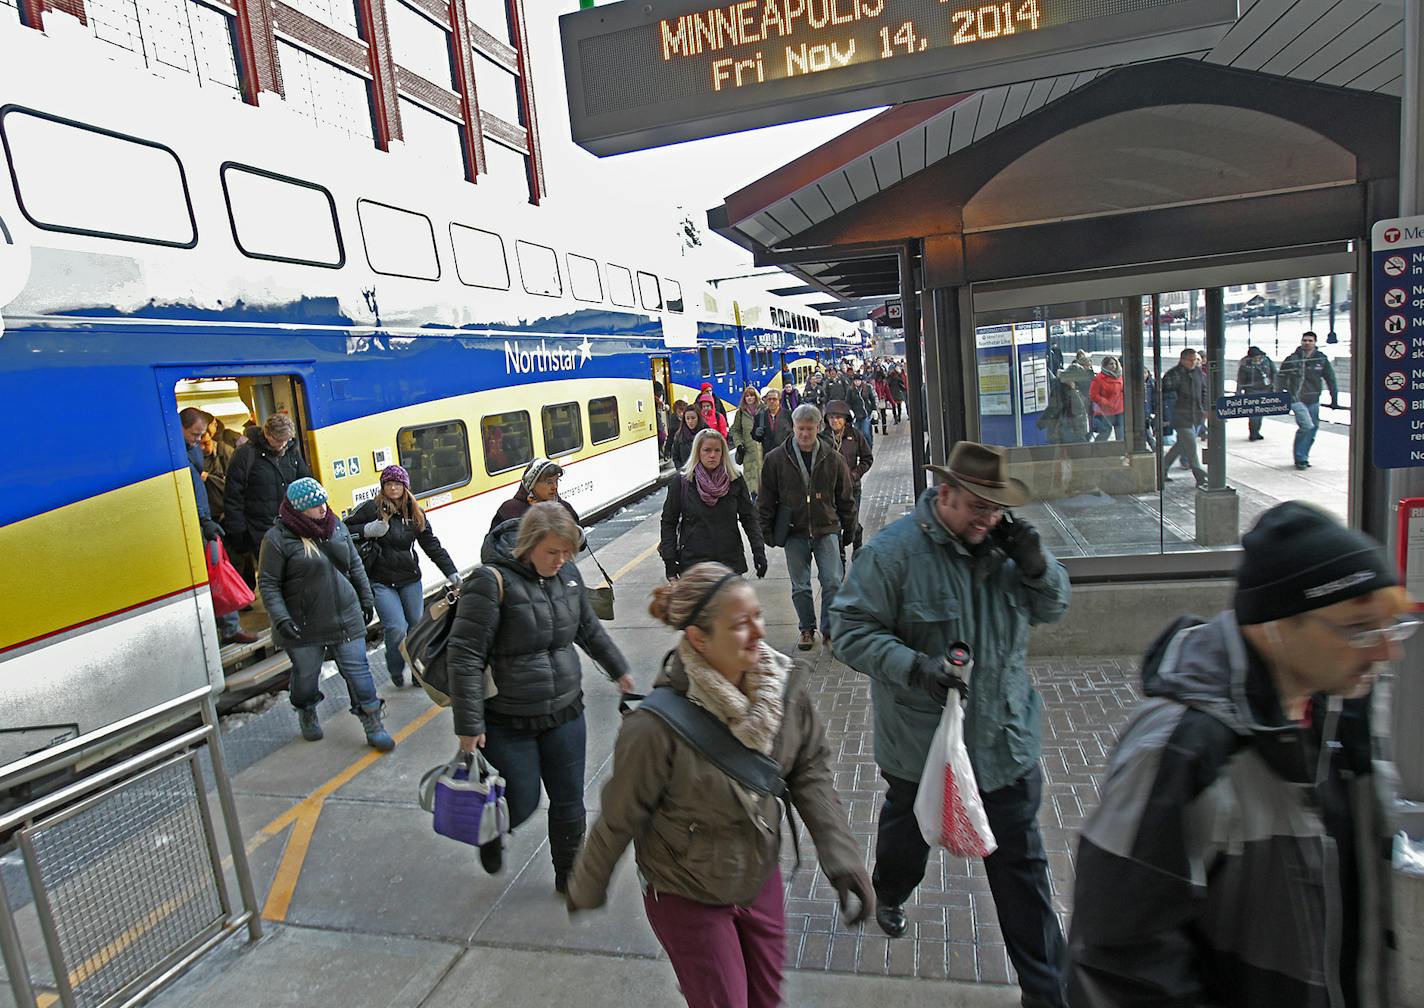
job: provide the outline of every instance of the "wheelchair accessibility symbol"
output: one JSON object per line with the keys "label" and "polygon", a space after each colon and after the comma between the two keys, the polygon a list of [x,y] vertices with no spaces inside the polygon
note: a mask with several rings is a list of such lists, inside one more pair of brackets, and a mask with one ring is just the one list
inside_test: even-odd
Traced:
{"label": "wheelchair accessibility symbol", "polygon": [[1397,335],[1404,332],[1408,324],[1406,319],[1403,315],[1395,314],[1387,317],[1384,321],[1384,328],[1386,332],[1392,335]]}

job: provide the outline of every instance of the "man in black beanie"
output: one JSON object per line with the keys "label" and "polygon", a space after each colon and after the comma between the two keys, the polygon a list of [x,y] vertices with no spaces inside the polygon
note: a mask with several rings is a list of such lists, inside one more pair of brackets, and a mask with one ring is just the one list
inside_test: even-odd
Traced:
{"label": "man in black beanie", "polygon": [[1389,832],[1374,788],[1368,697],[1378,666],[1399,660],[1401,643],[1418,624],[1400,619],[1408,601],[1378,544],[1310,505],[1290,501],[1267,511],[1245,537],[1233,609],[1207,622],[1188,616],[1169,628],[1147,654],[1142,675],[1146,699],[1123,732],[1102,785],[1101,804],[1081,834],[1070,940],[1069,1003],[1085,1008],[1143,1005],[1370,1008],[1388,1003],[1391,966],[1388,948]]}

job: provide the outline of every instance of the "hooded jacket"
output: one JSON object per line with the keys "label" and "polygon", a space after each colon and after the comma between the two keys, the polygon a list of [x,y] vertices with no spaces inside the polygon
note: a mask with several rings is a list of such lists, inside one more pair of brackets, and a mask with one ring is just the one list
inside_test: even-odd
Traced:
{"label": "hooded jacket", "polygon": [[1095,375],[1090,386],[1090,397],[1095,415],[1118,416],[1124,412],[1124,398],[1122,377],[1119,373],[1115,375],[1106,370],[1102,370]]}
{"label": "hooded jacket", "polygon": [[[1071,938],[1070,1003],[1105,1008],[1134,1005],[1263,1008],[1371,1008],[1388,1003],[1389,841],[1372,764],[1367,700],[1344,702],[1336,713],[1319,697],[1312,703],[1312,729],[1285,720],[1266,670],[1242,637],[1234,613],[1228,611],[1205,623],[1184,617],[1149,650],[1142,675],[1146,698],[1123,731],[1100,789],[1101,802],[1080,836]],[[1357,954],[1341,958],[1342,935],[1351,939]],[[1319,757],[1323,737],[1328,758]]]}
{"label": "hooded jacket", "polygon": [[874,457],[869,441],[848,421],[839,439],[829,426],[819,435],[833,450],[838,451],[846,462],[851,474],[853,488],[858,488],[865,473],[873,467]]}
{"label": "hooded jacket", "polygon": [[[655,713],[636,710],[624,719],[613,753],[614,773],[602,790],[599,818],[590,832],[570,884],[569,901],[579,909],[602,906],[612,871],[629,843],[633,842],[638,870],[651,889],[711,905],[747,905],[753,901],[777,865],[781,846],[782,807],[773,796],[757,797],[732,782]],[[823,873],[831,880],[850,874],[863,864],[859,844],[851,837],[829,765],[829,748],[822,721],[807,690],[806,666],[774,653],[773,659],[789,666],[783,718],[770,755],[779,764],[789,798],[810,831]],[[668,686],[686,695],[690,681],[676,651],[668,659],[654,686]]]}
{"label": "hooded jacket", "polygon": [[455,563],[435,535],[427,514],[424,530],[418,531],[415,524],[398,514],[390,517],[386,535],[364,541],[364,526],[379,517],[379,497],[364,502],[344,521],[355,541],[364,547],[364,559],[368,576],[372,582],[395,588],[421,580],[420,562],[415,550],[417,542],[438,569],[449,578],[459,573]]}
{"label": "hooded jacket", "polygon": [[[256,585],[273,626],[273,638],[281,647],[340,644],[363,636],[367,624],[362,611],[374,609],[373,595],[359,553],[345,525],[338,521],[330,538],[323,542],[314,541],[310,550],[301,537],[279,521],[268,530],[261,544]],[[289,618],[299,627],[300,637],[290,639],[278,629]]]}
{"label": "hooded jacket", "polygon": [[[628,672],[627,661],[603,628],[587,599],[579,570],[569,562],[552,578],[543,578],[532,565],[513,557],[520,521],[505,521],[484,539],[481,562],[500,571],[503,589],[490,572],[477,569],[464,586],[447,646],[452,692],[451,704],[457,736],[485,734],[487,712],[523,720],[551,717],[582,701],[582,670],[574,645],[579,644],[598,662],[613,682]],[[489,664],[499,693],[486,701],[484,694],[484,668]]]}
{"label": "hooded jacket", "polygon": [[1328,387],[1333,401],[1338,401],[1338,387],[1336,375],[1330,359],[1319,348],[1307,355],[1299,347],[1281,363],[1277,379],[1278,390],[1289,392],[1295,400],[1308,404],[1317,403],[1324,388]]}
{"label": "hooded jacket", "polygon": [[1029,625],[1059,621],[1067,609],[1070,593],[1067,573],[1046,548],[1047,567],[1041,578],[1029,580],[993,545],[970,548],[944,526],[934,511],[935,486],[922,493],[914,512],[890,524],[861,549],[831,608],[833,650],[838,659],[871,679],[876,763],[890,776],[918,782],[943,711],[922,688],[909,684],[916,654],[943,657],[956,640],[969,644],[975,661],[966,708],[965,741],[981,791],[989,792],[1012,784],[1039,762],[1042,699],[1032,685],[1026,666]]}
{"label": "hooded jacket", "polygon": [[256,552],[269,528],[273,527],[288,485],[297,479],[313,475],[293,440],[280,456],[273,450],[261,431],[233,454],[228,470],[224,499],[224,527],[231,547]]}

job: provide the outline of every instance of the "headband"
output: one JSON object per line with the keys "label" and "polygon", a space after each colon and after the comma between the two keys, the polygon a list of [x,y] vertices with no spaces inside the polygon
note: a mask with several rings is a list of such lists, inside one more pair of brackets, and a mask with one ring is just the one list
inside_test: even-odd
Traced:
{"label": "headband", "polygon": [[696,619],[711,600],[727,582],[739,576],[735,571],[729,571],[716,582],[712,587],[697,603],[691,611],[689,615],[676,629],[684,631],[689,627],[693,625]]}

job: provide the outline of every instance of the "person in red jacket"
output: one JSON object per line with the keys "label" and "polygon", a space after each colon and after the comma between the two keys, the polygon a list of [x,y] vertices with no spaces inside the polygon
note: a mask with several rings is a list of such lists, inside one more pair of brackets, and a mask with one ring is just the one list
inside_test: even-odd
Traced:
{"label": "person in red jacket", "polygon": [[1095,441],[1106,441],[1113,433],[1120,442],[1124,436],[1124,396],[1121,366],[1117,358],[1110,356],[1104,358],[1101,369],[1091,382],[1089,396],[1092,406],[1092,422]]}
{"label": "person in red jacket", "polygon": [[729,432],[729,425],[725,415],[718,407],[720,406],[714,393],[710,391],[710,386],[704,386],[704,391],[697,397],[696,406],[699,414],[706,428],[717,430],[725,439]]}
{"label": "person in red jacket", "polygon": [[888,376],[883,367],[877,367],[874,373],[874,378],[872,383],[876,398],[879,415],[880,434],[888,434],[887,421],[887,412],[890,406],[892,399]]}

